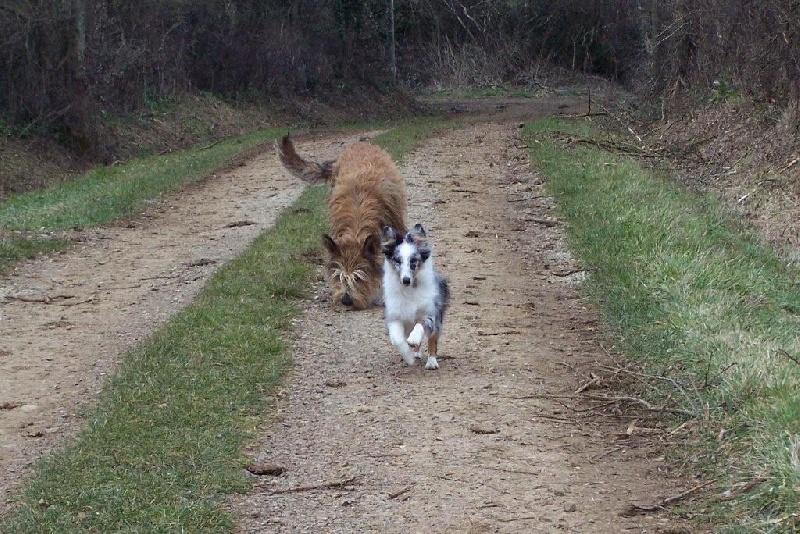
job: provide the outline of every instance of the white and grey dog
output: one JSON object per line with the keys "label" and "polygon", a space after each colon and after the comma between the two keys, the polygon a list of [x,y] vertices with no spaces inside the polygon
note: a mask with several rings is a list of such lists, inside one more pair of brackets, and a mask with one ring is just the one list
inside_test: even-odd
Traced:
{"label": "white and grey dog", "polygon": [[390,339],[408,365],[413,365],[416,359],[421,359],[421,347],[424,337],[428,342],[428,356],[425,369],[438,369],[437,355],[438,339],[442,329],[444,315],[449,303],[450,293],[447,281],[435,271],[426,232],[421,224],[416,224],[407,234],[398,234],[392,227],[385,227],[383,231],[384,270],[382,283],[385,308],[385,317]]}

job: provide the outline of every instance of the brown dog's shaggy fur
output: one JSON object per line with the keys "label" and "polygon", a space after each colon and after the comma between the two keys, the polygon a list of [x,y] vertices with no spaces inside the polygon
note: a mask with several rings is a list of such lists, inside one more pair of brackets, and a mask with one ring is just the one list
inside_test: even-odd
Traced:
{"label": "brown dog's shaggy fur", "polygon": [[360,310],[371,306],[379,299],[383,270],[383,257],[381,252],[382,230],[387,225],[405,234],[407,205],[405,183],[388,154],[379,147],[363,142],[355,143],[344,151],[337,160],[318,163],[305,160],[298,155],[288,135],[277,146],[278,156],[285,167],[301,180],[309,182],[327,182],[331,187],[328,208],[330,232],[322,237],[327,253],[326,273],[335,301]]}

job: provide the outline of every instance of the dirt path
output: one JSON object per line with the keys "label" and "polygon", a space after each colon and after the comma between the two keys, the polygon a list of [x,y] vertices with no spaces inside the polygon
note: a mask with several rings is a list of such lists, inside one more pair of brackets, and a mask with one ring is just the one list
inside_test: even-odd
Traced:
{"label": "dirt path", "polygon": [[[455,295],[440,346],[440,371],[430,372],[404,366],[389,344],[379,309],[344,314],[328,306],[323,285],[296,325],[294,373],[277,401],[277,412],[248,451],[255,461],[282,466],[283,476],[257,478],[252,493],[229,503],[244,532],[453,532],[595,532],[654,531],[670,522],[659,516],[620,517],[619,513],[630,503],[652,504],[685,488],[665,475],[659,451],[638,433],[627,436],[630,419],[603,418],[575,408],[572,392],[605,358],[595,334],[596,316],[578,296],[573,284],[581,276],[564,245],[563,232],[539,178],[530,171],[516,124],[534,115],[558,112],[561,102],[525,101],[521,107],[496,104],[496,123],[470,126],[444,134],[410,156],[402,170],[409,183],[411,219],[424,222],[431,232],[437,265],[450,281]],[[24,265],[0,283],[0,491],[7,496],[35,459],[71,437],[81,421],[74,414],[93,397],[125,351],[187,302],[221,263],[237,254],[299,194],[301,186],[282,171],[270,153],[157,206],[129,227],[87,233],[82,243],[66,253]],[[333,141],[300,140],[298,150],[320,159],[334,157],[355,137],[342,137]],[[11,504],[8,496],[0,502],[0,512]]]}
{"label": "dirt path", "polygon": [[245,532],[651,532],[670,523],[667,518],[619,516],[630,503],[654,503],[675,492],[657,450],[633,440],[621,443],[630,420],[602,420],[573,410],[572,394],[592,369],[607,360],[595,336],[596,316],[575,293],[576,272],[541,180],[531,172],[515,123],[476,125],[442,135],[409,157],[402,170],[409,184],[411,222],[425,222],[433,239],[436,265],[450,279],[454,298],[440,347],[440,371],[406,367],[387,341],[380,310],[339,313],[322,298],[308,307],[297,329],[294,376],[280,400],[277,416],[250,452],[255,462],[283,468],[282,476],[259,478],[252,494],[233,504]]}

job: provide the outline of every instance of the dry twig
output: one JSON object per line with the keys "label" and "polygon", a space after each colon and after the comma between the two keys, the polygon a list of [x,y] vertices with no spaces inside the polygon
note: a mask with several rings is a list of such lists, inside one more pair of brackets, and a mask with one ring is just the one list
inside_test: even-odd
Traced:
{"label": "dry twig", "polygon": [[541,476],[541,473],[533,472],[529,471],[512,469],[496,467],[486,466],[476,466],[483,469],[496,471],[514,474],[521,474],[535,476]]}
{"label": "dry twig", "polygon": [[507,330],[509,331],[496,332],[492,332],[478,331],[476,336],[495,336],[514,335],[518,335],[522,332],[515,330]]}
{"label": "dry twig", "polygon": [[294,493],[319,490],[342,488],[352,483],[356,480],[355,476],[343,480],[314,485],[299,486],[299,487],[275,490],[270,493],[274,495],[279,494]]}
{"label": "dry twig", "polygon": [[388,496],[389,499],[394,499],[408,492],[414,486],[410,485],[409,485],[395,492],[390,493]]}
{"label": "dry twig", "polygon": [[655,406],[643,399],[627,396],[584,396],[590,400],[605,401],[601,406],[618,402],[625,402],[642,405],[648,411],[663,413],[670,413],[678,415],[682,415],[693,418],[699,417],[696,413],[691,411],[677,408],[671,408]]}
{"label": "dry twig", "polygon": [[778,349],[776,352],[782,355],[783,355],[790,360],[797,364],[800,364],[800,358],[797,357],[792,355],[787,351],[783,349]]}
{"label": "dry twig", "polygon": [[507,518],[498,518],[497,520],[504,523],[509,523],[514,521],[527,520],[536,520],[539,518],[536,516],[519,516],[521,517]]}
{"label": "dry twig", "polygon": [[602,453],[595,455],[590,458],[591,461],[596,461],[605,457],[609,455],[624,449],[624,447],[620,446],[616,446],[609,449],[607,450]]}
{"label": "dry twig", "polygon": [[733,500],[739,495],[747,492],[756,486],[766,481],[768,479],[764,477],[757,477],[743,484],[738,487],[729,489],[717,496],[717,500],[724,501]]}
{"label": "dry twig", "polygon": [[621,515],[626,517],[663,510],[672,505],[688,497],[698,491],[716,482],[717,481],[713,479],[697,485],[677,495],[666,498],[654,505],[641,505],[631,504],[626,509],[621,512]]}
{"label": "dry twig", "polygon": [[75,298],[75,295],[68,295],[60,294],[55,296],[30,297],[22,295],[6,295],[5,299],[9,301],[15,300],[17,301],[29,303],[40,303],[49,304],[64,300]]}
{"label": "dry twig", "polygon": [[578,394],[583,392],[589,389],[591,389],[597,386],[601,383],[601,377],[595,374],[590,372],[589,377],[591,378],[585,382],[575,390],[575,393]]}
{"label": "dry twig", "polygon": [[779,175],[780,174],[784,172],[799,162],[800,162],[800,157],[795,157],[780,169],[776,171]]}

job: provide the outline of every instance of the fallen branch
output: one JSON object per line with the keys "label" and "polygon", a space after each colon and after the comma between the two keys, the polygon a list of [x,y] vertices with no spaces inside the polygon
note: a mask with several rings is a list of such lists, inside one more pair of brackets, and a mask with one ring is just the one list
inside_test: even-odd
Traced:
{"label": "fallen branch", "polygon": [[498,518],[497,520],[504,523],[509,523],[514,521],[527,520],[535,520],[540,519],[536,516],[519,516],[521,517],[507,518]]}
{"label": "fallen branch", "polygon": [[[630,370],[619,366],[615,367],[607,366],[603,366],[603,368],[615,374],[623,373],[629,375],[640,378],[662,381],[670,383],[674,388],[680,392],[686,397],[688,398],[688,394],[682,386],[674,378],[658,375],[652,375]],[[604,346],[604,350],[608,353]]]}
{"label": "fallen branch", "polygon": [[490,332],[478,331],[477,334],[479,336],[492,336],[513,335],[517,335],[521,334],[521,332],[516,330],[508,330],[510,331],[496,332]]}
{"label": "fallen branch", "polygon": [[206,150],[211,148],[215,146],[223,141],[223,139],[220,139],[204,146],[199,148],[199,150]]}
{"label": "fallen branch", "polygon": [[527,197],[509,198],[505,200],[510,203],[513,202],[521,202],[534,200],[538,199],[545,198],[544,196],[540,195],[535,195],[537,196]]}
{"label": "fallen branch", "polygon": [[514,474],[521,474],[535,476],[541,476],[541,472],[533,472],[529,471],[512,469],[496,467],[484,466],[476,466],[483,469],[496,471]]}
{"label": "fallen branch", "polygon": [[551,275],[558,277],[568,277],[574,274],[576,274],[584,271],[584,269],[568,269],[570,270],[560,271],[551,271]]}
{"label": "fallen branch", "polygon": [[800,158],[796,157],[793,159],[788,163],[780,169],[776,171],[779,175],[780,174],[784,172],[796,164],[800,161]]}
{"label": "fallen branch", "polygon": [[400,490],[397,491],[389,494],[388,497],[390,499],[394,499],[408,492],[414,486],[410,485],[409,485]]}
{"label": "fallen branch", "polygon": [[525,218],[524,221],[527,222],[531,222],[548,227],[554,227],[560,225],[559,221],[555,220],[551,220],[542,218]]}
{"label": "fallen branch", "polygon": [[534,414],[530,417],[543,419],[559,423],[578,424],[577,419],[571,419],[563,417],[553,416],[555,415],[538,414]]}
{"label": "fallen branch", "polygon": [[336,489],[344,487],[350,484],[356,480],[355,476],[344,480],[314,485],[301,486],[293,488],[281,489],[275,490],[271,492],[271,495],[303,492],[310,491],[330,489]]}
{"label": "fallen branch", "polygon": [[737,203],[738,204],[742,204],[749,196],[757,191],[761,185],[766,181],[768,180],[762,180],[757,183],[751,190],[742,196],[738,198]]}
{"label": "fallen branch", "polygon": [[619,514],[626,517],[635,515],[659,511],[663,510],[672,505],[688,497],[694,493],[716,482],[717,480],[713,479],[697,485],[677,495],[665,499],[654,505],[641,505],[631,504]]}
{"label": "fallen branch", "polygon": [[[579,413],[591,412],[596,410],[600,408],[603,408],[607,406],[611,406],[618,403],[618,400],[613,399],[587,408],[582,408],[570,407],[574,412]],[[591,400],[597,400],[596,398]]]}
{"label": "fallen branch", "polygon": [[691,418],[695,418],[699,417],[696,413],[691,411],[677,408],[671,408],[654,406],[650,403],[640,398],[627,396],[615,396],[611,397],[601,396],[584,396],[583,398],[605,402],[601,406],[611,403],[620,402],[627,402],[641,405],[648,411],[663,413],[670,413],[678,415],[683,415]]}
{"label": "fallen branch", "polygon": [[[590,379],[583,384],[575,390],[575,393],[578,394],[600,384],[601,382],[601,377],[590,372]],[[579,272],[578,270],[574,272]]]}
{"label": "fallen branch", "polygon": [[39,303],[50,304],[58,301],[71,299],[76,297],[73,295],[65,295],[56,295],[52,297],[45,296],[43,297],[29,297],[21,295],[6,295],[5,299],[10,301],[13,300],[29,303]]}
{"label": "fallen branch", "polygon": [[596,461],[605,457],[609,455],[624,449],[624,447],[620,446],[616,446],[614,447],[594,456],[589,459],[592,461]]}
{"label": "fallen branch", "polygon": [[226,228],[231,228],[248,226],[257,224],[256,223],[255,221],[249,220],[245,219],[247,220],[241,220],[232,222],[225,225]]}
{"label": "fallen branch", "polygon": [[739,495],[747,492],[756,486],[768,480],[766,477],[757,477],[738,487],[729,489],[717,496],[717,500],[723,501],[727,501],[735,499]]}
{"label": "fallen branch", "polygon": [[632,128],[629,124],[627,124],[619,117],[606,108],[603,104],[599,104],[602,109],[617,121],[623,126],[636,138],[638,142],[643,144],[643,140]]}
{"label": "fallen branch", "polygon": [[602,150],[609,152],[615,152],[622,155],[636,157],[658,157],[658,155],[650,152],[644,152],[641,148],[621,143],[608,141],[604,141],[588,138],[571,138],[571,143],[580,143],[594,146]]}
{"label": "fallen branch", "polygon": [[779,354],[783,355],[787,358],[795,363],[800,365],[800,358],[797,357],[792,355],[787,351],[783,349],[778,349],[776,352]]}

